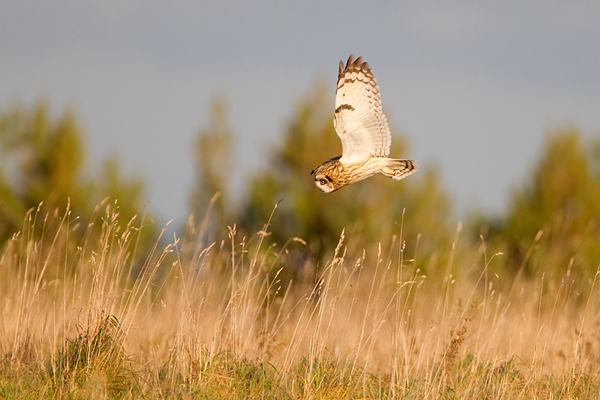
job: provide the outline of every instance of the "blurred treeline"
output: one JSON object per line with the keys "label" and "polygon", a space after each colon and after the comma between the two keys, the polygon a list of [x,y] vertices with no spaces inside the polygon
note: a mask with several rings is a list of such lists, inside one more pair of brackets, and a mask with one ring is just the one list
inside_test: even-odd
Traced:
{"label": "blurred treeline", "polygon": [[[438,259],[442,271],[458,244],[467,248],[486,248],[487,254],[503,252],[494,268],[509,274],[527,276],[541,272],[562,276],[566,271],[587,278],[594,277],[600,261],[600,141],[583,143],[579,131],[570,128],[550,133],[542,155],[529,175],[517,182],[505,215],[472,214],[459,234],[449,194],[441,182],[436,168],[420,163],[418,173],[399,183],[378,176],[327,195],[317,189],[309,172],[324,161],[341,153],[341,145],[332,125],[332,99],[322,84],[317,86],[299,103],[281,133],[279,141],[270,149],[266,167],[249,175],[241,196],[233,194],[228,178],[236,167],[233,146],[236,136],[248,132],[233,132],[228,122],[226,101],[216,99],[210,112],[210,123],[200,130],[193,144],[196,180],[190,191],[190,221],[178,232],[180,237],[196,235],[190,242],[206,245],[222,242],[234,226],[237,233],[248,238],[262,231],[278,249],[286,248],[287,268],[300,270],[306,265],[318,265],[332,254],[343,230],[356,252],[394,243],[406,259],[414,259],[413,268],[434,269]],[[40,103],[30,107],[21,105],[0,112],[0,242],[3,247],[9,238],[22,231],[32,218],[45,221],[50,215],[61,215],[69,209],[70,236],[75,242],[83,236],[101,235],[103,212],[98,205],[117,208],[122,228],[134,226],[137,233],[135,257],[143,258],[156,242],[161,226],[146,208],[143,179],[125,176],[116,158],[107,159],[99,170],[90,171],[84,144],[85,134],[70,111],[58,117],[51,116],[49,105]],[[390,153],[395,157],[412,157],[405,140],[392,123],[392,131],[396,133]],[[48,226],[38,222],[32,237],[48,236]]]}
{"label": "blurred treeline", "polygon": [[[50,225],[56,222],[54,216],[68,213],[69,229],[76,236],[100,231],[101,219],[104,213],[98,207],[111,202],[113,209],[117,209],[124,226],[132,222],[139,228],[145,215],[144,185],[141,178],[125,176],[116,157],[105,159],[100,169],[93,171],[85,170],[87,157],[84,140],[85,136],[73,112],[66,111],[59,117],[52,117],[49,104],[41,102],[30,107],[18,105],[8,110],[0,110],[0,239],[3,243],[15,233],[22,233],[23,227],[36,227],[36,232],[29,232],[33,238],[43,235],[53,238]],[[156,235],[155,228],[139,230],[142,242],[154,241]],[[35,224],[27,222],[34,219],[39,220]]]}

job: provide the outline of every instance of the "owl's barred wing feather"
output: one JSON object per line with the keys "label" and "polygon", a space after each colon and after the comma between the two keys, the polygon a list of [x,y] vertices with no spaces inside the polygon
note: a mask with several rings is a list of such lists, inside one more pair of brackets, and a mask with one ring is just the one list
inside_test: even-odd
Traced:
{"label": "owl's barred wing feather", "polygon": [[341,162],[346,163],[360,162],[372,157],[386,157],[389,153],[391,142],[391,134],[388,126],[387,119],[382,110],[379,88],[373,73],[367,62],[363,62],[361,56],[355,60],[351,54],[345,66],[340,62],[335,101],[334,127],[341,140],[343,148]]}

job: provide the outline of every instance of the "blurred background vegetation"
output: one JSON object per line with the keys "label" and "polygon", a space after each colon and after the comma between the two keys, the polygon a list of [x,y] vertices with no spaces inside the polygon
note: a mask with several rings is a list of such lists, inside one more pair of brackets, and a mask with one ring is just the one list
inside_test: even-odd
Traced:
{"label": "blurred background vegetation", "polygon": [[[116,157],[105,159],[100,168],[92,171],[86,164],[87,157],[84,142],[84,134],[73,112],[67,111],[57,118],[51,114],[49,104],[40,102],[30,107],[18,105],[9,110],[0,111],[0,241],[3,247],[9,243],[8,239],[15,234],[26,234],[43,249],[43,244],[61,241],[72,250],[87,235],[86,240],[99,241],[102,233],[102,219],[105,215],[102,205],[109,206],[119,217],[120,232],[124,231],[126,226],[132,226],[139,237],[133,242],[140,245],[140,255],[156,240],[157,228],[151,216],[146,214],[146,201],[144,197],[144,185],[141,178],[125,176]],[[68,229],[64,229],[58,221],[69,220]]]}
{"label": "blurred background vegetation", "polygon": [[[236,135],[229,125],[226,100],[216,99],[210,111],[210,122],[199,131],[193,144],[196,179],[190,191],[190,218],[181,236],[196,234],[206,245],[226,239],[231,226],[249,237],[270,224],[269,233],[280,248],[289,245],[289,268],[300,270],[308,263],[315,265],[332,254],[343,230],[355,250],[366,248],[369,243],[388,243],[395,240],[409,259],[414,256],[418,268],[434,268],[431,260],[455,249],[457,242],[457,221],[450,198],[435,167],[421,164],[418,173],[399,183],[377,176],[328,195],[317,190],[309,173],[324,161],[341,153],[341,145],[332,125],[332,99],[323,85],[317,84],[299,103],[282,130],[280,142],[269,149],[267,166],[250,175],[239,199],[235,199],[228,178],[235,167],[232,145]],[[82,234],[89,225],[100,224],[103,213],[98,212],[98,204],[108,204],[118,208],[119,224],[136,226],[139,237],[136,241],[140,258],[155,244],[160,225],[146,209],[143,178],[124,175],[116,157],[105,160],[102,168],[93,171],[86,163],[85,135],[73,112],[67,111],[57,117],[51,115],[48,104],[41,102],[31,106],[20,105],[0,112],[0,239],[3,246],[9,237],[22,230],[28,218],[66,212],[68,207]],[[502,251],[501,261],[494,267],[505,273],[525,276],[543,272],[559,275],[568,270],[585,278],[594,277],[600,260],[600,141],[584,142],[578,129],[567,128],[550,133],[540,158],[529,174],[515,185],[505,215],[483,215],[475,210],[467,218],[461,244],[470,247],[486,244],[489,254]],[[394,138],[391,154],[396,157],[410,157],[408,144],[392,123]]]}

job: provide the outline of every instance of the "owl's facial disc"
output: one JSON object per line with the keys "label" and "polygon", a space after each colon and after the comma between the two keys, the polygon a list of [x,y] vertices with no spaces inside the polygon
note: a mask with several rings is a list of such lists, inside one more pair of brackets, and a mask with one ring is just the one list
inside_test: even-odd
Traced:
{"label": "owl's facial disc", "polygon": [[333,183],[330,177],[326,175],[322,174],[319,174],[315,175],[315,183],[318,188],[322,191],[326,193],[329,193],[335,190]]}

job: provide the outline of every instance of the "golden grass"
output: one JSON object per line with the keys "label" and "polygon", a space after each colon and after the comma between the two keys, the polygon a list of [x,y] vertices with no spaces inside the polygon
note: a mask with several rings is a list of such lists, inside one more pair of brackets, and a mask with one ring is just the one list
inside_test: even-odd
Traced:
{"label": "golden grass", "polygon": [[[204,244],[204,233],[190,229],[183,240],[174,236],[170,244],[156,247],[140,262],[135,246],[139,231],[134,222],[121,230],[113,206],[101,211],[103,226],[81,228],[71,214],[44,216],[31,212],[22,231],[5,245],[0,258],[1,321],[0,326],[0,394],[6,398],[141,398],[426,398],[593,398],[600,395],[600,300],[596,277],[579,283],[568,273],[551,281],[544,275],[529,278],[504,276],[496,271],[503,255],[488,256],[484,245],[461,245],[458,232],[453,246],[421,260],[405,253],[402,235],[363,249],[342,232],[339,245],[328,262],[320,266],[300,256],[305,241],[294,237],[281,246],[269,242],[268,227],[248,239],[230,227],[228,241]],[[416,261],[428,271],[427,275],[415,267]],[[32,233],[41,226],[44,238]]]}

